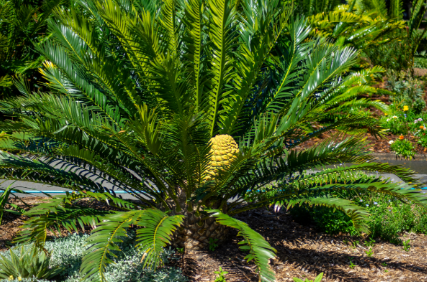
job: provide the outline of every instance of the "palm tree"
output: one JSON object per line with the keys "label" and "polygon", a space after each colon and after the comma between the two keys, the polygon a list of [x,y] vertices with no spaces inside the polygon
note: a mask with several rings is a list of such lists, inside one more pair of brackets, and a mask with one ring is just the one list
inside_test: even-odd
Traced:
{"label": "palm tree", "polygon": [[[405,181],[414,181],[409,171],[399,167],[375,163],[365,151],[365,144],[357,135],[329,139],[316,146],[301,150],[295,148],[308,140],[333,129],[352,133],[365,130],[377,135],[380,130],[373,119],[356,116],[347,110],[355,105],[388,108],[382,103],[356,98],[359,93],[376,92],[375,88],[365,84],[371,75],[382,70],[375,68],[355,73],[348,72],[358,54],[355,50],[334,45],[323,38],[309,38],[310,29],[305,19],[292,16],[292,1],[274,1],[186,0],[181,1],[79,0],[68,10],[56,10],[56,19],[48,23],[53,36],[37,50],[46,58],[42,72],[51,91],[47,93],[30,93],[22,81],[15,81],[24,97],[1,101],[1,110],[19,120],[2,122],[1,130],[25,132],[29,137],[25,144],[16,140],[15,146],[30,153],[25,157],[2,153],[0,170],[4,178],[41,182],[69,188],[75,192],[39,205],[26,214],[31,217],[24,225],[19,242],[33,241],[42,248],[49,228],[62,225],[71,231],[86,225],[96,226],[88,242],[90,246],[80,270],[94,281],[105,281],[103,273],[118,247],[121,238],[131,226],[144,227],[137,230],[137,245],[145,255],[145,264],[154,267],[161,265],[160,254],[164,246],[171,243],[185,248],[187,252],[207,247],[209,239],[225,240],[228,227],[236,228],[243,239],[241,248],[249,252],[246,259],[255,261],[262,281],[274,281],[274,274],[268,267],[268,260],[274,256],[274,250],[260,235],[232,216],[244,211],[270,205],[282,206],[306,203],[339,209],[349,214],[357,227],[365,231],[366,211],[350,201],[333,197],[334,192],[345,189],[386,193],[422,205],[426,198],[418,192],[360,171],[393,172]],[[120,211],[102,211],[81,206],[78,200],[88,197],[105,201]],[[124,190],[139,200],[131,203],[116,195],[116,190]],[[354,166],[329,168],[316,172],[325,165],[355,162]],[[273,188],[265,191],[261,188],[266,184],[273,184]],[[318,120],[325,120],[324,127],[319,127]]]}

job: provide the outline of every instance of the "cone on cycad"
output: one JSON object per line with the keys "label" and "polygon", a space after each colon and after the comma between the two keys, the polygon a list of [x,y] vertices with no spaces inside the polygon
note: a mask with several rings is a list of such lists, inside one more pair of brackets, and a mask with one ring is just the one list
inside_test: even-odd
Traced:
{"label": "cone on cycad", "polygon": [[207,169],[207,174],[204,179],[206,181],[213,180],[217,176],[219,171],[228,166],[237,158],[237,154],[239,153],[239,149],[237,144],[232,136],[224,134],[225,135],[217,135],[210,139],[211,147],[210,154],[211,152],[211,160]]}
{"label": "cone on cycad", "polygon": [[[187,212],[185,219],[178,231],[174,243],[178,247],[184,247],[188,253],[190,252],[208,248],[209,244],[209,239],[217,240],[217,242],[222,242],[226,240],[229,228],[216,222],[213,217],[206,218],[202,216],[198,216],[193,212]],[[211,180],[215,180],[218,175],[219,171],[225,169],[236,159],[239,152],[238,146],[234,139],[229,135],[218,135],[210,139],[211,149],[210,148],[211,159],[205,173],[204,182]],[[211,208],[218,208],[215,205]]]}

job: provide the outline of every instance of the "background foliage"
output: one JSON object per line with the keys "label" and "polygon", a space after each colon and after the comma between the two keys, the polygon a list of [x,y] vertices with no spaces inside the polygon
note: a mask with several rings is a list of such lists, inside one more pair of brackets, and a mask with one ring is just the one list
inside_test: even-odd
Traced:
{"label": "background foliage", "polygon": [[52,11],[58,6],[67,4],[69,1],[61,0],[2,0],[0,3],[0,49],[0,94],[2,98],[19,95],[19,92],[13,84],[13,79],[20,78],[25,81],[28,88],[35,91],[44,89],[42,83],[42,78],[38,70],[42,65],[44,58],[34,48],[39,44],[43,43],[49,36],[49,32],[47,28],[47,21],[52,15]]}

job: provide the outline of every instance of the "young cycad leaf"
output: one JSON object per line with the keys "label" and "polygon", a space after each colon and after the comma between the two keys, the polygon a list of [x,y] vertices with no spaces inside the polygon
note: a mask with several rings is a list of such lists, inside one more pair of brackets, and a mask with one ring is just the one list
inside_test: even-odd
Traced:
{"label": "young cycad leaf", "polygon": [[145,260],[144,265],[152,268],[156,268],[162,264],[161,255],[165,246],[171,242],[171,235],[181,223],[184,217],[183,215],[170,216],[159,210],[150,209],[152,210],[145,210],[144,216],[142,216],[137,224],[140,226],[146,227],[137,231],[137,238],[138,244],[136,245],[138,249],[145,253],[144,256]]}
{"label": "young cycad leaf", "polygon": [[143,104],[142,106],[138,106],[138,115],[134,119],[130,120],[128,124],[130,128],[134,131],[137,140],[153,154],[157,154],[160,150],[162,144],[161,140],[160,135],[161,124],[160,124],[155,110],[149,110],[147,105]]}
{"label": "young cycad leaf", "polygon": [[[315,279],[313,282],[321,282],[321,281],[323,277],[323,273],[320,273]],[[293,278],[294,282],[302,282],[313,281],[311,280],[306,279],[304,280],[303,280],[295,277]]]}
{"label": "young cycad leaf", "polygon": [[194,81],[195,93],[195,105],[197,109],[201,107],[202,101],[202,87],[200,79],[201,66],[202,38],[202,27],[203,16],[202,16],[204,7],[199,0],[188,0],[184,2],[185,9],[185,13],[184,22],[186,33],[183,39],[188,50],[187,57],[190,62],[189,66],[190,66],[189,70],[190,76]]}
{"label": "young cycad leaf", "polygon": [[238,97],[230,98],[232,90],[225,91],[224,87],[232,80],[234,74],[232,70],[233,68],[233,59],[231,56],[233,44],[233,40],[235,36],[232,26],[235,25],[236,11],[232,1],[224,0],[209,0],[208,5],[212,12],[212,22],[209,28],[210,33],[210,37],[214,46],[212,54],[213,61],[212,64],[212,89],[209,94],[209,104],[206,109],[210,120],[211,135],[213,135],[218,120],[222,120],[225,113],[220,114],[221,104],[224,108],[230,99],[234,99]]}
{"label": "young cycad leaf", "polygon": [[244,245],[239,248],[245,251],[249,251],[249,254],[245,258],[248,262],[254,260],[255,264],[256,264],[261,281],[275,281],[275,276],[274,272],[270,269],[268,265],[269,259],[274,258],[276,250],[258,233],[250,228],[247,224],[243,222],[233,218],[225,214],[218,210],[213,209],[211,210],[207,210],[207,212],[213,214],[210,216],[216,217],[218,223],[226,226],[234,228],[239,230],[238,236],[241,236],[245,239],[238,244]]}

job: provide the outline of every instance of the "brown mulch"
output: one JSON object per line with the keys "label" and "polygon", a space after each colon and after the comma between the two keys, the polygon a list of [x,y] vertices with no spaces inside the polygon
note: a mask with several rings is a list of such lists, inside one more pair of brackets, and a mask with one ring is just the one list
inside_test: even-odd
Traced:
{"label": "brown mulch", "polygon": [[[390,150],[390,145],[388,142],[391,140],[397,140],[400,136],[389,133],[382,138],[376,137],[369,133],[366,133],[365,136],[369,144],[368,149],[369,151],[377,153],[395,153]],[[305,142],[299,146],[295,149],[304,149],[309,148],[323,141],[324,140],[336,135],[337,131],[333,130],[326,133],[321,134],[318,138],[313,138]],[[427,155],[427,148],[423,147],[417,143],[418,139],[412,135],[407,135],[403,137],[411,142],[415,147],[416,154]],[[368,98],[374,100],[378,100],[388,105],[390,104],[389,96],[385,95],[374,95],[370,96],[366,95],[361,95],[360,98]],[[380,110],[371,107],[369,109],[373,116],[379,118],[384,114]],[[385,82],[386,78],[384,78],[384,81],[374,86],[380,88],[385,88]],[[427,86],[424,90],[424,98],[427,104]],[[427,69],[421,71],[425,71],[427,76]],[[419,74],[422,69],[418,69]]]}
{"label": "brown mulch", "polygon": [[[355,248],[351,247],[353,240],[364,241],[344,235],[330,235],[319,232],[311,225],[303,226],[293,221],[292,217],[283,210],[277,214],[265,209],[260,209],[240,214],[237,218],[247,223],[252,228],[261,234],[277,251],[277,257],[269,263],[275,272],[277,281],[292,281],[293,277],[314,279],[320,272],[325,272],[325,278],[321,281],[364,281],[368,282],[393,281],[427,281],[427,236],[423,234],[403,234],[402,239],[411,239],[411,247],[409,252],[404,251],[402,247],[384,242],[376,242],[373,251],[372,257],[368,257],[365,252],[369,249],[361,243]],[[214,252],[207,251],[190,254],[176,254],[170,265],[180,267],[190,281],[214,281],[215,277],[214,271],[218,270],[220,266],[229,273],[225,276],[228,282],[247,281],[258,281],[254,262],[247,263],[244,258],[247,253],[240,251],[237,243],[241,241],[241,237],[236,237],[235,231],[226,243],[220,244]],[[0,250],[4,251],[10,247],[10,242],[14,237],[25,219],[21,216],[15,216],[5,212],[3,223],[0,227]],[[38,197],[24,198],[31,205],[38,203],[42,198]],[[101,208],[109,207],[95,202],[87,202],[91,206]],[[350,269],[350,257],[355,267]],[[348,244],[344,244],[344,240],[348,240]]]}
{"label": "brown mulch", "polygon": [[[377,138],[373,136],[369,133],[366,133],[366,137],[369,144],[369,151],[377,153],[395,153],[390,150],[390,145],[388,142],[391,140],[397,140],[400,136],[389,133],[383,138]],[[297,147],[297,149],[302,149],[309,148],[318,143],[330,137],[336,133],[336,131],[333,131],[323,134],[318,138],[314,138],[305,142],[300,146]],[[415,147],[416,154],[427,155],[427,148],[422,147],[421,145],[417,144],[417,138],[412,135],[405,136],[405,138],[412,142]],[[360,95],[361,98],[367,98],[373,100],[378,100],[388,105],[391,103],[388,95]],[[418,77],[423,77],[427,76],[427,69],[414,68],[414,75]],[[387,83],[387,77],[383,77],[382,81],[373,86],[378,88],[387,89],[386,85]],[[384,114],[379,110],[375,108],[371,107],[369,109],[373,116],[378,118]],[[424,88],[424,99],[427,104],[427,82]]]}
{"label": "brown mulch", "polygon": [[[2,222],[0,226],[0,251],[4,251],[8,249],[13,244],[13,240],[18,234],[21,229],[20,228],[28,217],[16,215],[6,212],[5,211]],[[23,197],[22,199],[28,206],[28,207],[23,204],[22,201],[15,199],[10,199],[10,202],[16,204],[22,208],[27,211],[32,207],[38,204],[42,203],[48,199],[47,197]],[[95,201],[91,199],[81,199],[80,205],[82,206],[94,208],[101,210],[118,210],[107,205],[103,202]],[[70,233],[64,228],[60,228],[61,236],[65,236]],[[91,231],[90,226],[88,230],[83,230],[79,229],[79,233],[80,232],[86,233]],[[49,231],[48,232],[48,237],[52,238],[51,237],[56,235]],[[6,209],[11,208],[6,205]]]}
{"label": "brown mulch", "polygon": [[[389,134],[383,138],[377,138],[370,134],[371,133],[366,133],[365,137],[368,142],[367,150],[377,153],[395,153],[390,150],[390,145],[388,142],[391,140],[397,140],[400,136]],[[296,147],[297,150],[300,150],[310,148],[326,139],[333,137],[335,138],[335,134],[338,132],[333,130],[329,132],[323,134],[318,138],[313,138]],[[404,136],[405,138],[413,143],[415,147],[416,154],[427,155],[427,149],[418,144],[415,136],[411,135]],[[336,142],[339,142],[339,139],[335,139]]]}
{"label": "brown mulch", "polygon": [[[11,245],[12,241],[20,230],[20,226],[23,224],[27,217],[12,214],[6,211],[3,216],[2,223],[0,226],[0,251],[4,251],[8,249]],[[30,207],[40,203],[43,198],[41,197],[26,197],[24,199],[25,203],[29,205]],[[20,201],[13,199],[9,201],[18,205],[25,210],[29,210],[29,208],[24,205]],[[5,208],[9,208],[7,205]]]}
{"label": "brown mulch", "polygon": [[427,74],[427,69],[415,68],[414,69],[414,76],[421,77],[426,76]]}
{"label": "brown mulch", "polygon": [[[317,232],[314,226],[302,226],[292,220],[291,216],[283,212],[276,214],[265,209],[243,213],[239,218],[266,238],[271,245],[277,250],[277,257],[269,263],[275,272],[277,281],[292,281],[293,277],[314,279],[321,272],[325,273],[323,281],[368,281],[372,282],[389,281],[427,281],[427,237],[423,234],[404,234],[402,238],[411,240],[411,248],[409,252],[404,251],[402,247],[384,242],[376,242],[373,248],[373,255],[369,258],[365,252],[369,249],[360,243],[355,249],[351,245],[354,239],[344,235],[335,236]],[[215,252],[202,252],[196,255],[184,255],[179,261],[178,265],[183,268],[185,274],[192,281],[213,281],[215,276],[214,272],[221,267],[230,273],[226,275],[227,281],[257,281],[254,263],[246,263],[243,258],[245,254],[240,251],[237,244],[241,238],[232,237],[229,242],[220,246]],[[350,269],[350,258],[356,267]],[[344,244],[344,240],[348,240],[349,244]]]}

